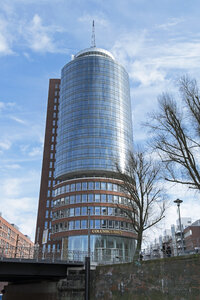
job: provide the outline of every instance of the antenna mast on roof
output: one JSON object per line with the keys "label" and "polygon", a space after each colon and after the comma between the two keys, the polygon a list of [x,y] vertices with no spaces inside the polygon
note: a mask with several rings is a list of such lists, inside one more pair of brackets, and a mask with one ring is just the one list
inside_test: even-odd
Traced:
{"label": "antenna mast on roof", "polygon": [[91,45],[91,47],[96,47],[95,38],[95,30],[94,21],[93,19],[92,32]]}

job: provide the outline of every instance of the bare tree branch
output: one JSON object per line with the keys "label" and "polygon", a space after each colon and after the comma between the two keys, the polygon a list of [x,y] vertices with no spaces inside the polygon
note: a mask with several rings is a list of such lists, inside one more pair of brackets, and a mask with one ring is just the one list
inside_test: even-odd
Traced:
{"label": "bare tree branch", "polygon": [[[160,166],[154,163],[153,163],[151,159],[146,159],[144,152],[139,151],[134,153],[129,153],[128,163],[123,172],[120,168],[116,162],[116,167],[119,177],[121,180],[121,188],[124,193],[129,195],[129,206],[127,207],[118,206],[130,220],[134,230],[137,234],[137,246],[135,256],[138,257],[141,249],[142,240],[144,231],[158,223],[164,217],[165,209],[164,201],[163,199],[164,193],[163,189],[159,186],[160,172]],[[160,202],[162,204],[160,207]]]}
{"label": "bare tree branch", "polygon": [[[165,168],[165,173],[164,177],[167,181],[187,185],[192,188],[200,189],[200,170],[198,154],[200,149],[200,144],[199,140],[200,136],[200,100],[198,88],[195,80],[191,80],[186,76],[180,79],[180,90],[183,102],[185,105],[184,113],[178,109],[177,103],[170,94],[162,94],[159,98],[159,111],[151,115],[149,120],[145,125],[149,127],[153,133],[153,137],[151,141],[151,146],[155,152],[157,151]],[[194,132],[194,128],[196,129],[196,133]]]}

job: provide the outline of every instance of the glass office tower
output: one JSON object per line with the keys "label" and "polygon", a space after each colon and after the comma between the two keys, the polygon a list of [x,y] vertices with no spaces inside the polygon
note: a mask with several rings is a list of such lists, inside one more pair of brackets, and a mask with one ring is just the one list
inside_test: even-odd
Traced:
{"label": "glass office tower", "polygon": [[75,55],[73,60],[63,67],[61,75],[61,80],[56,151],[55,178],[59,183],[54,186],[54,203],[52,225],[52,238],[57,241],[62,239],[62,248],[65,253],[76,250],[87,251],[88,243],[88,227],[90,228],[91,240],[91,251],[96,260],[103,259],[105,252],[108,259],[113,259],[117,257],[122,261],[126,261],[132,258],[135,247],[135,240],[136,236],[132,228],[130,221],[123,212],[123,208],[128,208],[128,196],[122,192],[114,163],[118,162],[123,171],[126,164],[128,153],[132,148],[132,125],[130,95],[128,74],[122,66],[116,62],[111,53],[99,48],[93,47],[84,50]]}

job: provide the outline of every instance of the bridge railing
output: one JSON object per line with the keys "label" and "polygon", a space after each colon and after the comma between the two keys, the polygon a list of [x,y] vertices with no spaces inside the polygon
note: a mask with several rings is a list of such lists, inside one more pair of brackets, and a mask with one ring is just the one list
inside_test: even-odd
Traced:
{"label": "bridge railing", "polygon": [[[25,259],[29,259],[37,261],[43,261],[56,262],[60,261],[77,262],[84,262],[87,255],[88,257],[88,251],[70,250],[65,250],[67,251],[54,249],[48,250],[50,249],[45,249],[36,245],[37,246],[31,247],[12,247],[0,246],[0,260],[11,259],[15,259],[20,260]],[[90,254],[91,262],[98,264],[104,264],[123,263],[132,261],[132,257],[128,256],[128,252],[124,250],[116,249],[112,249],[114,248],[109,249],[99,248],[92,252],[91,250]]]}

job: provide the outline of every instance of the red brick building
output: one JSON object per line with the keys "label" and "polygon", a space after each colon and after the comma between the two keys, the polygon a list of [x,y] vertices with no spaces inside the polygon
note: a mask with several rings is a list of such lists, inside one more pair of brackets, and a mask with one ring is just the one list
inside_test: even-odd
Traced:
{"label": "red brick building", "polygon": [[7,221],[1,216],[0,217],[0,256],[14,258],[25,257],[27,258],[33,255],[33,248],[34,244],[30,239],[29,237],[21,233],[16,225],[12,224],[11,224]]}
{"label": "red brick building", "polygon": [[187,251],[200,251],[200,220],[197,220],[188,227],[184,229],[184,233],[185,249]]}

